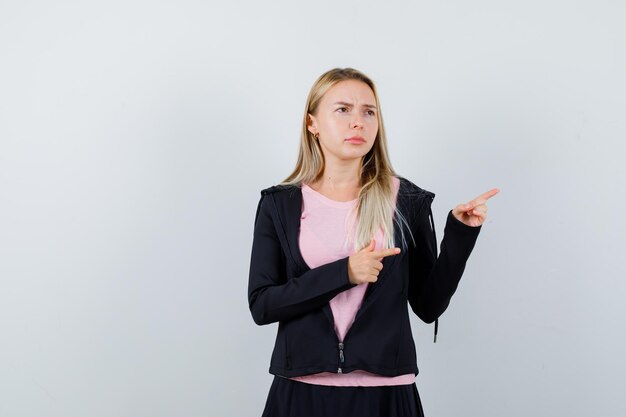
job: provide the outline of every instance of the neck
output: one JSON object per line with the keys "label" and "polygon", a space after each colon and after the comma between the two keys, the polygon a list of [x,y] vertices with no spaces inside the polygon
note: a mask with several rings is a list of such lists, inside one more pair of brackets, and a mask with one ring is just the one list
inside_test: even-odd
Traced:
{"label": "neck", "polygon": [[360,182],[359,171],[361,160],[353,160],[346,163],[327,165],[322,176],[316,181],[316,186],[331,190],[342,190],[360,188]]}

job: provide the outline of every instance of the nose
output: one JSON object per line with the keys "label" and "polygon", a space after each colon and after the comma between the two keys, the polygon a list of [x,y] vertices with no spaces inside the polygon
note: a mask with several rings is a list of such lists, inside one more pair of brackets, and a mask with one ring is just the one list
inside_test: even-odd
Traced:
{"label": "nose", "polygon": [[355,116],[355,119],[352,121],[351,126],[355,128],[360,126],[361,128],[363,125],[363,123],[360,117],[359,116]]}

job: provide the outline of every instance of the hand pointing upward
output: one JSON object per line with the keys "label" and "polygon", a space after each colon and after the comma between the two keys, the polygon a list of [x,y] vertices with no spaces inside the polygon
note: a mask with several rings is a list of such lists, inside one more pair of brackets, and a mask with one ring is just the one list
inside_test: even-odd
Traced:
{"label": "hand pointing upward", "polygon": [[494,188],[475,198],[466,204],[460,204],[453,209],[452,213],[455,217],[457,219],[466,225],[476,227],[482,225],[486,218],[487,208],[486,201],[500,191],[498,188]]}

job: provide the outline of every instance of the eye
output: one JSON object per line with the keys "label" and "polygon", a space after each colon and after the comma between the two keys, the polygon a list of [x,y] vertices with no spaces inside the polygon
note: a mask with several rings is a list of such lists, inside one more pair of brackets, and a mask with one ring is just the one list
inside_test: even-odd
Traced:
{"label": "eye", "polygon": [[373,110],[369,110],[368,113],[373,116],[375,115],[375,112]]}
{"label": "eye", "polygon": [[345,107],[341,107],[337,109],[339,110],[346,109],[347,111],[347,108]]}

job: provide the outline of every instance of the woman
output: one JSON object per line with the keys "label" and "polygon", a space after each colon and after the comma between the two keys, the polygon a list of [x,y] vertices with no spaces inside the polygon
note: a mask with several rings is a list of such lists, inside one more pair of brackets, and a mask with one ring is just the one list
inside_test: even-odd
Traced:
{"label": "woman", "polygon": [[299,416],[424,416],[415,381],[418,373],[415,348],[409,321],[407,301],[416,315],[427,323],[435,322],[435,338],[438,317],[445,311],[456,289],[487,213],[486,201],[500,190],[493,189],[449,211],[439,257],[431,206],[435,194],[394,173],[389,160],[380,106],[374,83],[366,75],[352,68],[335,68],[321,75],[313,85],[306,102],[298,160],[294,172],[280,184],[262,190],[256,214],[248,290],[249,305],[254,321],[260,325],[279,322],[278,332],[270,364],[270,373],[275,374],[262,417]]}

